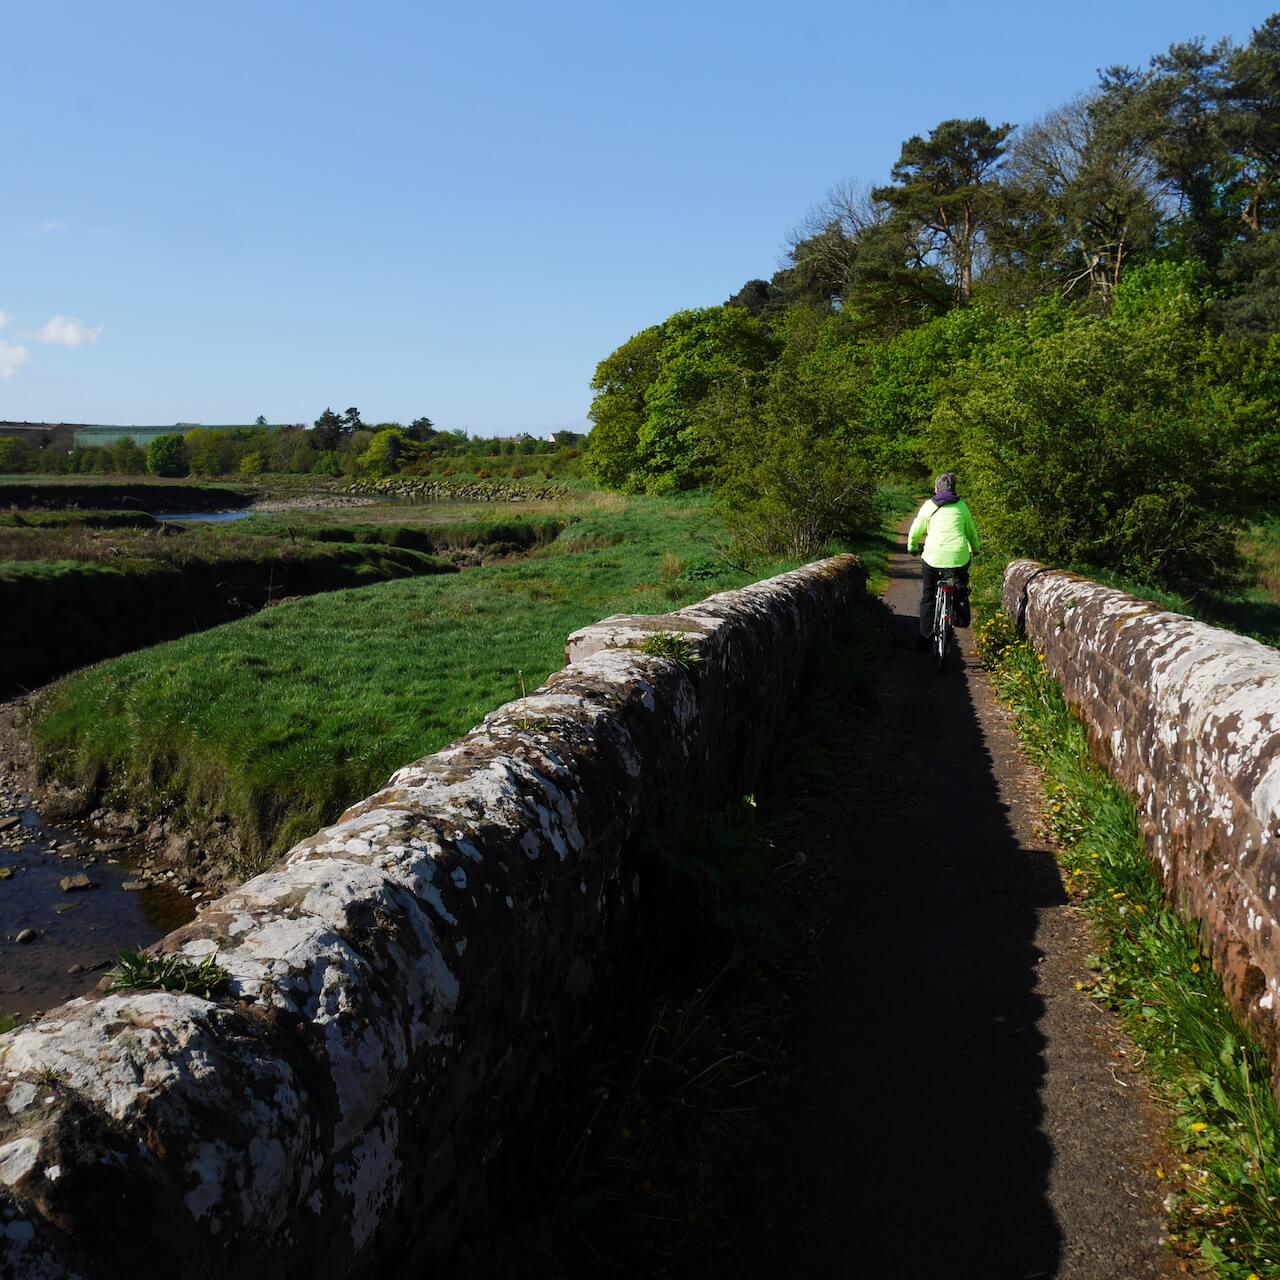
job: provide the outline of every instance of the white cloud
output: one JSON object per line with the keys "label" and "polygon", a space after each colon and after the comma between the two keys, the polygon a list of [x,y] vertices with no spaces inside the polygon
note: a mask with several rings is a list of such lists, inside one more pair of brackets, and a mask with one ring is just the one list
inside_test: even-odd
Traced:
{"label": "white cloud", "polygon": [[102,331],[101,327],[91,328],[84,326],[78,319],[62,316],[55,316],[44,325],[37,336],[39,341],[55,345],[77,346],[94,344]]}
{"label": "white cloud", "polygon": [[0,379],[8,379],[22,367],[30,362],[30,354],[27,348],[21,345],[12,345],[0,339]]}
{"label": "white cloud", "polygon": [[6,312],[0,311],[0,329],[2,329],[8,324],[9,318]]}
{"label": "white cloud", "polygon": [[50,220],[40,224],[39,229],[42,234],[49,234],[64,229],[67,225],[65,221]]}

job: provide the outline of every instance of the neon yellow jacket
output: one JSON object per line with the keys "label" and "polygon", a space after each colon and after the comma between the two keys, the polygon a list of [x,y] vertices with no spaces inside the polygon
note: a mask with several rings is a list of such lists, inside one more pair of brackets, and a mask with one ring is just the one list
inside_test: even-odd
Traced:
{"label": "neon yellow jacket", "polygon": [[907,546],[912,553],[923,540],[923,560],[934,568],[955,568],[965,565],[979,550],[979,538],[971,512],[963,500],[938,506],[931,498],[922,505],[909,530]]}

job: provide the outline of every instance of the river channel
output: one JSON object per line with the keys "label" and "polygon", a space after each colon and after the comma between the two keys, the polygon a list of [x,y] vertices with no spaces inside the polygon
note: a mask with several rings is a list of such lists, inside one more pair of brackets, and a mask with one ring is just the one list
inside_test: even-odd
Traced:
{"label": "river channel", "polygon": [[[119,950],[146,947],[193,917],[207,892],[166,863],[163,851],[169,833],[101,812],[97,821],[44,822],[31,793],[32,776],[25,730],[25,696],[0,704],[0,1013],[26,1021],[68,999],[91,992],[115,963]],[[374,506],[378,500],[363,496],[289,497],[257,504],[257,510],[314,510]],[[160,513],[156,519],[178,523],[230,523],[255,513],[249,510]]]}
{"label": "river channel", "polygon": [[88,823],[63,826],[45,825],[27,796],[19,794],[0,824],[0,924],[0,1012],[25,1019],[93,988],[115,961],[117,951],[147,946],[194,916],[196,887],[185,890],[172,871],[156,873],[141,866],[146,851],[141,840]]}

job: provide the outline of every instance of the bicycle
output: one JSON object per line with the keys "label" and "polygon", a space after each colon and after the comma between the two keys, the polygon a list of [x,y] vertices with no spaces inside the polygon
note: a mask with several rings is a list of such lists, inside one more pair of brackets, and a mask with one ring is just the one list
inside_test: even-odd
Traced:
{"label": "bicycle", "polygon": [[948,652],[953,645],[959,593],[961,584],[954,570],[944,569],[939,572],[935,605],[932,638],[932,650],[939,674],[944,671]]}

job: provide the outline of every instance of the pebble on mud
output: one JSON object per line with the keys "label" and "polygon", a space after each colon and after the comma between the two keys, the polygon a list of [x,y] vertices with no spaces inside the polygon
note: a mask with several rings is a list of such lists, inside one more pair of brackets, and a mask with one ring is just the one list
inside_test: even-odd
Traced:
{"label": "pebble on mud", "polygon": [[5,817],[0,818],[0,832],[6,831],[20,823],[21,819],[18,815],[10,815]]}
{"label": "pebble on mud", "polygon": [[35,929],[27,928],[20,931],[16,936],[17,943],[28,943],[33,942],[37,936]]}
{"label": "pebble on mud", "polygon": [[70,892],[94,888],[93,883],[86,874],[81,873],[77,875],[60,878],[60,886],[63,892]]}
{"label": "pebble on mud", "polygon": [[145,881],[137,880],[125,881],[121,886],[122,890],[128,892],[135,892],[144,890],[148,887]]}

